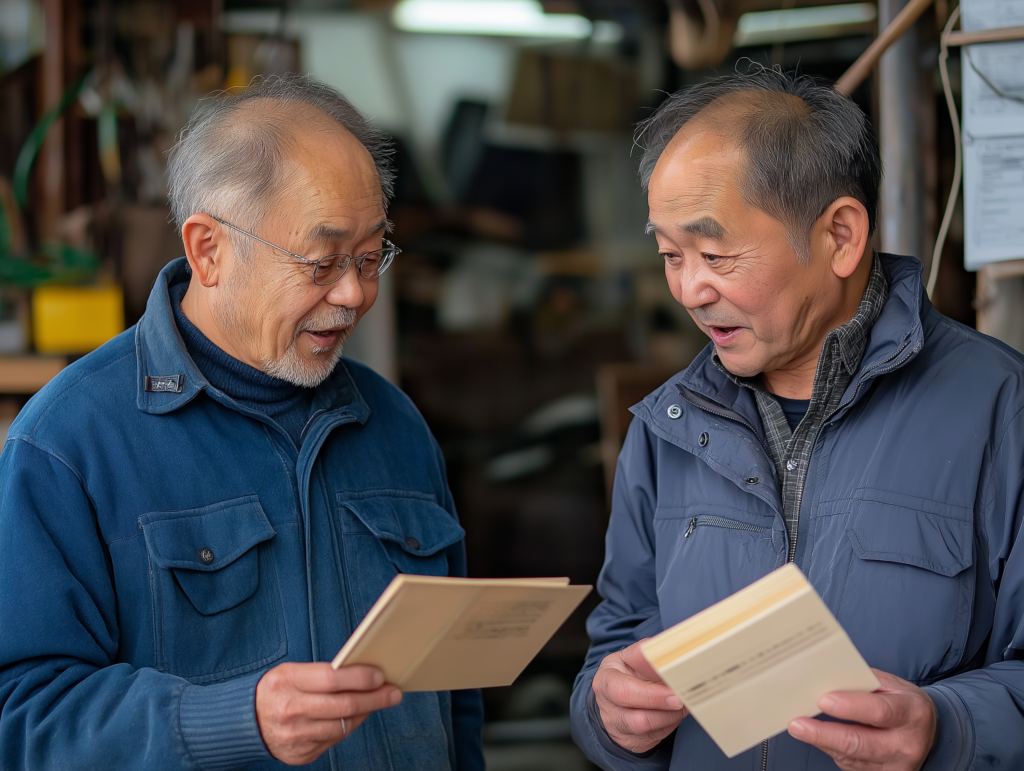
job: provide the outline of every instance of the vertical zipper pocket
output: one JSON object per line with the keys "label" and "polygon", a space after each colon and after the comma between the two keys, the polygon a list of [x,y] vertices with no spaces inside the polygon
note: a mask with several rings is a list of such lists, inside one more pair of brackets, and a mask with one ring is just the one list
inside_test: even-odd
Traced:
{"label": "vertical zipper pocket", "polygon": [[713,516],[699,516],[691,518],[684,534],[684,538],[689,538],[698,527],[706,526],[740,530],[755,532],[764,532],[770,528],[756,526],[734,520]]}

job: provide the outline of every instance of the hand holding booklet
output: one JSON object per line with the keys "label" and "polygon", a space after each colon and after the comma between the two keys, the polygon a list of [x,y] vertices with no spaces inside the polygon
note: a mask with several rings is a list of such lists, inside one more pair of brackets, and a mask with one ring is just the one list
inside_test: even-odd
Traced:
{"label": "hand holding booklet", "polygon": [[789,563],[720,602],[641,643],[641,649],[652,666],[721,749],[730,759],[783,731],[794,717],[819,715],[818,700],[830,691],[872,692],[881,686],[847,635],[798,568]]}
{"label": "hand holding booklet", "polygon": [[525,668],[591,590],[590,586],[570,586],[568,578],[536,579],[474,579],[400,574],[393,580],[333,660],[332,667],[360,664],[377,666],[384,672],[385,680],[406,692],[440,691],[510,685]]}

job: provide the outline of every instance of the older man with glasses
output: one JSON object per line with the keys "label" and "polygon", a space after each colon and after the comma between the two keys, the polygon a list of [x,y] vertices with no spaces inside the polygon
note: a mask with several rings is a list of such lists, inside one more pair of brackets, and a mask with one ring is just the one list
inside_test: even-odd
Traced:
{"label": "older man with glasses", "polygon": [[389,143],[338,93],[305,77],[265,79],[238,96],[212,98],[192,119],[170,156],[171,203],[187,254],[161,271],[140,324],[66,369],[27,405],[9,432],[0,468],[0,768],[13,769],[264,769],[303,764],[322,769],[482,769],[479,692],[402,694],[368,666],[333,669],[328,663],[395,574],[465,575],[464,546],[438,447],[416,409],[402,393],[374,373],[341,357],[343,342],[376,299],[379,277],[400,251],[387,240],[386,206],[393,182]]}

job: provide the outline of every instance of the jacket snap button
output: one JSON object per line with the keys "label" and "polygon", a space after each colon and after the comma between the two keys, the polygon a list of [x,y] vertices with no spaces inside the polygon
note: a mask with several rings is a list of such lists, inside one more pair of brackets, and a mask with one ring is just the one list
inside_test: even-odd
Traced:
{"label": "jacket snap button", "polygon": [[206,547],[199,549],[198,554],[200,560],[203,564],[208,566],[214,562],[215,556],[211,549]]}
{"label": "jacket snap button", "polygon": [[759,478],[757,477],[750,477],[745,480],[748,485],[755,485],[759,483]]}
{"label": "jacket snap button", "polygon": [[701,447],[705,447],[709,441],[709,434],[706,432],[702,432],[699,437],[699,443]]}
{"label": "jacket snap button", "polygon": [[410,536],[405,539],[405,541],[408,547],[414,550],[419,550],[420,546],[420,542],[415,538]]}
{"label": "jacket snap button", "polygon": [[677,404],[673,404],[668,407],[667,412],[669,418],[673,419],[677,419],[681,416],[682,412],[681,407]]}

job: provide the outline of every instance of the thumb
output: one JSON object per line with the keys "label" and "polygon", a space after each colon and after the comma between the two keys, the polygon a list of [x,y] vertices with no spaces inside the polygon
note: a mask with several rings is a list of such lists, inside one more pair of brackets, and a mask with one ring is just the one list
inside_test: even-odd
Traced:
{"label": "thumb", "polygon": [[640,644],[645,641],[642,640],[621,651],[622,660],[629,667],[640,677],[651,682],[662,683],[663,681],[661,677],[643,654]]}

